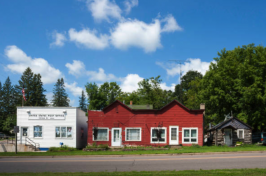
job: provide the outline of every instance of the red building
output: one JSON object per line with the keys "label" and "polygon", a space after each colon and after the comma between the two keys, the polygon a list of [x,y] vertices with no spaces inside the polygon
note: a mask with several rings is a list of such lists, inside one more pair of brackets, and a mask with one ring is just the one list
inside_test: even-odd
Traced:
{"label": "red building", "polygon": [[204,109],[198,110],[191,110],[175,100],[171,102],[160,110],[148,109],[136,110],[138,109],[132,109],[118,100],[106,107],[101,111],[88,111],[88,143],[91,144],[95,142],[98,144],[107,144],[110,146],[137,145],[143,145],[147,146],[152,145],[188,145],[197,144],[201,146],[203,145],[203,125],[204,119],[203,115]]}

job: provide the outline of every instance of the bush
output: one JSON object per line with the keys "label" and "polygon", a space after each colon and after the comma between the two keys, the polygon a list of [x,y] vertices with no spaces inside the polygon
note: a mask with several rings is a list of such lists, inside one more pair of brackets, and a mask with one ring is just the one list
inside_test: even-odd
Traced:
{"label": "bush", "polygon": [[192,144],[191,148],[192,147],[195,148],[199,148],[201,147],[197,144]]}
{"label": "bush", "polygon": [[62,147],[50,147],[48,151],[49,152],[64,152],[71,151],[75,151],[78,149],[71,147],[70,147],[66,145],[62,145]]}
{"label": "bush", "polygon": [[98,144],[94,143],[90,146],[86,146],[87,149],[98,148],[104,149],[108,150],[109,148],[110,147],[106,144],[102,144],[96,145]]}

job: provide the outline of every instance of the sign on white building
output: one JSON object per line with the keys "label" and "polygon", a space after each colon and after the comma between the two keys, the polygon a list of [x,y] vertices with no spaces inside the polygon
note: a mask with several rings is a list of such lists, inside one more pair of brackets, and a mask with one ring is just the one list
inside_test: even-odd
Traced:
{"label": "sign on white building", "polygon": [[69,107],[17,107],[17,125],[19,128],[18,139],[20,143],[26,143],[26,138],[31,140],[40,145],[40,149],[46,149],[52,147],[60,147],[60,142],[70,147],[80,148],[84,148],[87,144],[87,121],[88,119],[84,111],[80,110],[79,108]]}

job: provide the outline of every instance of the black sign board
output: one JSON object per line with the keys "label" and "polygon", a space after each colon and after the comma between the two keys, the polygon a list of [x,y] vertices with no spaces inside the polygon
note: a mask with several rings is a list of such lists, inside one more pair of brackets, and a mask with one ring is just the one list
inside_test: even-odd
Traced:
{"label": "black sign board", "polygon": [[14,126],[14,133],[19,133],[19,126]]}

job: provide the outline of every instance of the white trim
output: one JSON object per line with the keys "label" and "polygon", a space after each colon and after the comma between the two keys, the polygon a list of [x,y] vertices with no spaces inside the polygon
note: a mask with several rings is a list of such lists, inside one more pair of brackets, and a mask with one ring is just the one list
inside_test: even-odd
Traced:
{"label": "white trim", "polygon": [[[154,144],[159,143],[167,143],[167,127],[151,127],[150,136],[150,143],[156,143]],[[159,142],[161,141],[155,142],[153,142],[152,139],[152,130],[155,129],[161,129],[165,130],[165,135],[164,139],[165,137],[165,142]]]}
{"label": "white trim", "polygon": [[[121,146],[122,142],[122,128],[119,128],[115,127],[117,128],[112,128],[111,139],[111,145],[114,146]],[[113,142],[113,138],[114,130],[119,130],[119,145],[118,145],[113,144],[117,142]]]}
{"label": "white trim", "polygon": [[[238,139],[244,139],[244,129],[237,129],[237,135]],[[239,131],[243,131],[243,132],[242,135],[243,133],[243,138],[239,138]]]}
{"label": "white trim", "polygon": [[[142,141],[142,128],[140,127],[126,127],[125,130],[125,141]],[[140,139],[138,140],[127,140],[127,130],[131,130],[129,129],[139,129],[140,131]]]}
{"label": "white trim", "polygon": [[[198,127],[183,127],[182,130],[182,143],[187,144],[198,144],[198,138],[199,136],[198,131]],[[184,137],[184,130],[189,130],[190,132],[190,137]],[[191,137],[191,130],[196,130],[197,132],[197,137]],[[189,138],[190,140],[190,142],[186,142],[185,143],[184,138]],[[196,139],[196,142],[191,142],[191,138]]]}
{"label": "white trim", "polygon": [[[169,145],[178,145],[179,143],[179,126],[169,126]],[[177,128],[177,132],[176,130],[177,136],[177,142],[170,142],[172,141],[171,138],[171,128]]]}
{"label": "white trim", "polygon": [[92,128],[92,137],[93,141],[109,141],[109,128],[107,127],[98,127],[98,129],[106,129],[107,131],[107,140],[94,140],[94,133],[93,135],[94,131],[94,128]]}
{"label": "white trim", "polygon": [[[58,139],[64,139],[73,138],[73,126],[61,126],[57,125],[59,126],[54,126],[55,132],[55,138]],[[62,133],[61,129],[62,127],[66,127],[66,137],[62,137]],[[59,127],[60,129],[60,137],[56,137],[56,128]],[[72,131],[71,132],[71,137],[68,137],[67,132],[68,132],[67,129],[68,128],[71,127]]]}

